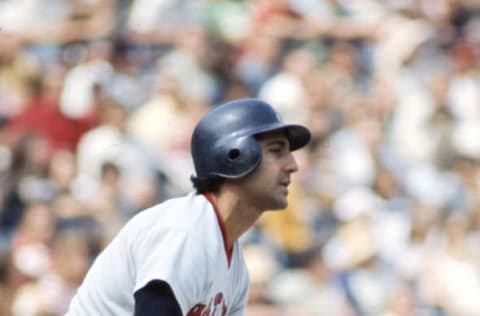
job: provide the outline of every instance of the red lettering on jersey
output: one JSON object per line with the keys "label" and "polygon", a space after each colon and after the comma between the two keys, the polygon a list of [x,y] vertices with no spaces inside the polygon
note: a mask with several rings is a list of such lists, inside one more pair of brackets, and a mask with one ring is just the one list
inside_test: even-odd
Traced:
{"label": "red lettering on jersey", "polygon": [[223,300],[223,293],[220,292],[216,294],[214,300],[214,309],[212,315],[215,315],[217,308],[217,306],[221,304]]}
{"label": "red lettering on jersey", "polygon": [[[214,297],[210,299],[208,306],[204,304],[196,304],[187,314],[187,316],[214,316],[218,315],[221,316],[225,316],[227,312],[227,307],[225,303],[224,297],[222,292],[218,292]],[[213,306],[212,305],[213,302]],[[213,307],[213,311],[212,308]]]}
{"label": "red lettering on jersey", "polygon": [[211,307],[212,301],[212,299],[210,299],[210,301],[208,305],[208,308],[203,312],[202,316],[210,316]]}
{"label": "red lettering on jersey", "polygon": [[207,305],[201,304],[196,304],[187,314],[187,316],[201,316],[206,306]]}
{"label": "red lettering on jersey", "polygon": [[222,306],[222,312],[221,316],[225,316],[227,312],[227,307],[223,301]]}

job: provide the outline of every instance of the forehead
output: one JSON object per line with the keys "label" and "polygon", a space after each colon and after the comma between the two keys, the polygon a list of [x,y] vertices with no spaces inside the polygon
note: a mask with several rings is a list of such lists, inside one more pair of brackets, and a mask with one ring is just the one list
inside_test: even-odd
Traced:
{"label": "forehead", "polygon": [[267,144],[273,142],[277,142],[277,141],[289,143],[288,142],[287,132],[284,130],[279,130],[281,131],[277,131],[269,132],[257,135],[256,138],[261,144]]}

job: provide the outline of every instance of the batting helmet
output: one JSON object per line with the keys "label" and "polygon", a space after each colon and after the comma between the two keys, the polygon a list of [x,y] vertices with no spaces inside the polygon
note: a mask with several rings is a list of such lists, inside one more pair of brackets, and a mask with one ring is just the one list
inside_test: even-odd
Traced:
{"label": "batting helmet", "polygon": [[192,156],[197,177],[218,176],[228,178],[239,178],[253,171],[260,161],[262,150],[254,135],[276,131],[285,130],[290,146],[291,151],[301,148],[309,142],[311,134],[306,127],[300,125],[284,124],[276,111],[267,103],[257,99],[241,99],[234,101],[228,102],[213,109],[200,121],[194,130],[191,141]]}

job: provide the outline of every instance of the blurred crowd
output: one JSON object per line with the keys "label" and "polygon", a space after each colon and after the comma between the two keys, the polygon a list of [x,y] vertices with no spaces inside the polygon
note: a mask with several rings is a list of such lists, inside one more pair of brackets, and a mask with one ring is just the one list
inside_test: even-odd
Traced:
{"label": "blurred crowd", "polygon": [[313,140],[307,148],[295,153],[301,169],[294,177],[288,210],[266,214],[241,240],[252,279],[247,316],[314,315],[353,316],[479,316],[480,308],[480,1],[472,0],[0,0],[0,316],[61,316],[92,261],[130,217],[150,206],[193,189],[189,179],[193,172],[189,149],[191,130],[203,113],[223,101],[244,97],[257,97],[272,103],[287,121],[305,124],[312,130]]}

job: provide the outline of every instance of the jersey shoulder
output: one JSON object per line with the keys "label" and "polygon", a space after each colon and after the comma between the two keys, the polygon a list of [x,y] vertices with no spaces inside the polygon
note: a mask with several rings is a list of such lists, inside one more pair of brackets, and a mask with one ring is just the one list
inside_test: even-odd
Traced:
{"label": "jersey shoulder", "polygon": [[132,218],[127,225],[133,228],[146,228],[151,229],[157,227],[168,228],[188,232],[197,222],[202,220],[205,213],[210,206],[208,200],[202,195],[192,192],[184,196],[170,199],[142,211]]}
{"label": "jersey shoulder", "polygon": [[143,211],[136,215],[124,228],[127,245],[137,248],[141,245],[156,245],[165,240],[166,236],[177,241],[179,243],[183,243],[186,248],[190,249],[192,258],[196,257],[200,257],[210,262],[216,260],[217,256],[224,248],[224,244],[217,216],[213,206],[204,195],[192,192],[184,196],[177,198],[170,199]]}

